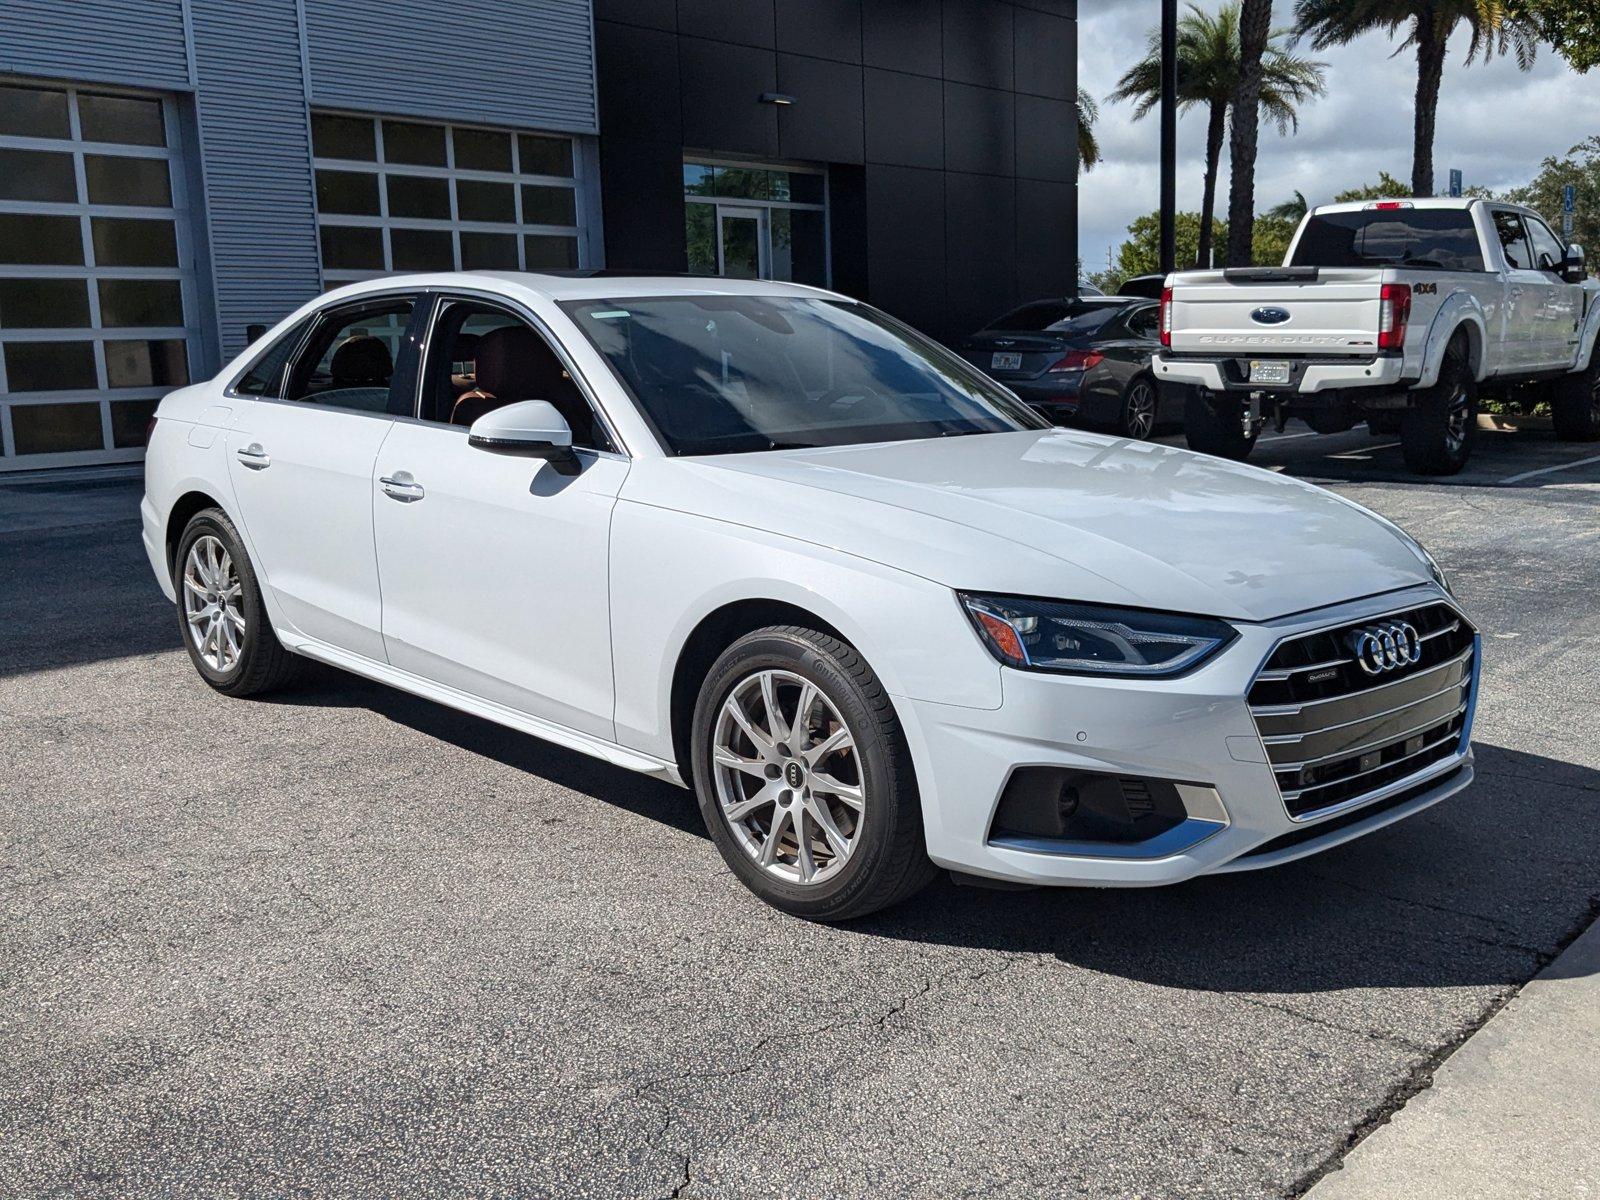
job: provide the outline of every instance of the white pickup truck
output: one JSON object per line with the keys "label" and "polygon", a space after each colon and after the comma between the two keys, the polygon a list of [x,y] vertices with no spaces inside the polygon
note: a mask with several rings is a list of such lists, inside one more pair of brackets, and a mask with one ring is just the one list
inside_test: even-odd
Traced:
{"label": "white pickup truck", "polygon": [[1280,267],[1190,271],[1171,275],[1164,284],[1155,375],[1162,388],[1183,388],[1188,443],[1195,450],[1237,459],[1246,458],[1265,422],[1300,418],[1320,433],[1342,432],[1365,420],[1374,434],[1398,433],[1408,467],[1426,474],[1459,472],[1471,453],[1480,391],[1509,398],[1550,400],[1557,435],[1578,441],[1600,437],[1600,357],[1596,353],[1600,284],[1587,277],[1582,248],[1563,245],[1541,216],[1526,208],[1483,200],[1415,199],[1327,205],[1307,213]]}

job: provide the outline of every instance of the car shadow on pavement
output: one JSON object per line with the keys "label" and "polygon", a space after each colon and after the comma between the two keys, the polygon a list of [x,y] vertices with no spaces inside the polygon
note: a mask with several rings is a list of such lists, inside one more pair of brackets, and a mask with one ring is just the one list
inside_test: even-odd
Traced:
{"label": "car shadow on pavement", "polygon": [[293,690],[261,697],[261,703],[334,707],[360,707],[414,731],[562,787],[709,840],[692,794],[684,789],[428,700],[319,664],[309,664],[307,680]]}
{"label": "car shadow on pavement", "polygon": [[1501,747],[1479,745],[1477,781],[1467,790],[1408,820],[1307,859],[1265,870],[1214,876],[1159,889],[1047,889],[1004,893],[943,884],[938,895],[866,919],[851,928],[879,936],[1010,952],[1053,952],[1065,963],[1160,986],[1221,992],[1306,993],[1365,987],[1441,987],[1523,983],[1600,914],[1600,771]]}

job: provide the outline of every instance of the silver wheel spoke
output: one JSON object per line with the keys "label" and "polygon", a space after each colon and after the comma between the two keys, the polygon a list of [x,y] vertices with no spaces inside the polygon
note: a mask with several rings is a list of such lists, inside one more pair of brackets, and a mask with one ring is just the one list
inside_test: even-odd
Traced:
{"label": "silver wheel spoke", "polygon": [[809,765],[813,766],[833,752],[849,747],[853,750],[854,744],[847,729],[842,724],[837,730],[822,741],[804,751],[804,756]]}
{"label": "silver wheel spoke", "polygon": [[780,669],[754,670],[735,684],[724,701],[712,732],[710,758],[718,812],[739,846],[762,870],[796,885],[818,885],[835,875],[850,858],[861,832],[868,801],[863,784],[844,781],[863,776],[857,741],[823,687],[797,673]]}
{"label": "silver wheel spoke", "polygon": [[863,789],[857,785],[843,783],[830,775],[820,772],[812,772],[812,791],[819,791],[836,797],[853,808],[860,810],[864,801]]}
{"label": "silver wheel spoke", "polygon": [[771,672],[761,675],[761,691],[768,732],[773,743],[788,741],[788,728],[783,718],[776,694],[776,683]]}
{"label": "silver wheel spoke", "polygon": [[789,823],[789,813],[788,809],[778,808],[775,812],[766,837],[760,848],[758,862],[764,867],[770,867],[774,863],[782,836]]}

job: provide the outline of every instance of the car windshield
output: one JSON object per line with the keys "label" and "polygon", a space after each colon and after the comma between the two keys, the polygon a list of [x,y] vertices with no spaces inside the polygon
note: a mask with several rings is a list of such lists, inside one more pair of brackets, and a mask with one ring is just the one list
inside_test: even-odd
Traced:
{"label": "car windshield", "polygon": [[1323,267],[1398,266],[1459,271],[1481,271],[1485,269],[1477,232],[1470,212],[1462,209],[1396,209],[1352,211],[1314,215],[1307,221],[1289,265]]}
{"label": "car windshield", "polygon": [[1043,428],[1045,423],[1003,389],[927,339],[865,305],[811,298],[692,295],[563,302],[562,307],[606,359],[664,443],[678,455],[702,455],[868,443]]}
{"label": "car windshield", "polygon": [[998,318],[984,328],[990,330],[1021,331],[1047,331],[1055,333],[1079,334],[1096,332],[1110,322],[1123,307],[1119,302],[1062,301],[1040,301],[1024,305]]}

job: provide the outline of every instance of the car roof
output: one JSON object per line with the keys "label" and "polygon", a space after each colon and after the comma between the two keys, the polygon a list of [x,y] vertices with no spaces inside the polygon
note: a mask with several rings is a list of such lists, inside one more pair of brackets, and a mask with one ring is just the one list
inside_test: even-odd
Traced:
{"label": "car roof", "polygon": [[588,270],[559,272],[459,271],[382,276],[332,289],[318,300],[359,298],[362,294],[403,290],[446,290],[454,288],[485,288],[495,291],[531,293],[553,301],[634,298],[681,295],[723,296],[818,297],[840,300],[850,299],[819,288],[776,281],[731,279],[705,276],[635,274]]}
{"label": "car roof", "polygon": [[1528,207],[1507,202],[1490,200],[1480,197],[1395,197],[1378,199],[1335,203],[1316,206],[1310,210],[1312,214],[1340,213],[1373,210],[1379,205],[1398,205],[1406,208],[1465,211],[1479,204],[1491,204],[1495,207],[1515,210],[1521,212],[1539,215],[1536,211]]}

